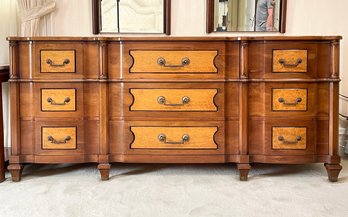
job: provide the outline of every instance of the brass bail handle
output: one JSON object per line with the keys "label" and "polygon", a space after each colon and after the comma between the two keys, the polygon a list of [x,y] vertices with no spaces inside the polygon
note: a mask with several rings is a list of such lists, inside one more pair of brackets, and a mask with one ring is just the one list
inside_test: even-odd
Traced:
{"label": "brass bail handle", "polygon": [[303,62],[302,58],[298,58],[295,63],[289,63],[287,60],[283,59],[279,59],[279,60],[278,62],[285,67],[296,67],[302,63]]}
{"label": "brass bail handle", "polygon": [[189,104],[190,100],[191,99],[187,96],[182,97],[182,103],[174,104],[167,103],[167,101],[165,97],[164,96],[160,96],[157,98],[157,102],[160,104],[167,106],[183,106]]}
{"label": "brass bail handle", "polygon": [[50,97],[48,97],[47,99],[48,100],[46,101],[52,105],[65,105],[69,103],[70,102],[70,98],[68,97],[67,97],[63,100],[65,101],[61,103],[57,102]]}
{"label": "brass bail handle", "polygon": [[190,63],[190,59],[186,57],[181,59],[181,64],[175,65],[171,64],[167,64],[167,60],[166,62],[165,58],[161,57],[159,59],[158,57],[157,64],[163,67],[175,68],[188,66]]}
{"label": "brass bail handle", "polygon": [[279,135],[278,138],[278,140],[285,144],[290,145],[299,143],[302,139],[302,137],[298,135],[297,137],[296,135],[296,140],[292,141],[285,140],[283,136],[281,135]]}
{"label": "brass bail handle", "polygon": [[159,134],[158,136],[158,140],[164,143],[165,144],[184,144],[184,143],[189,141],[190,140],[190,136],[188,134],[184,134],[182,137],[181,141],[176,142],[174,141],[167,141],[167,138],[165,134]]}
{"label": "brass bail handle", "polygon": [[296,98],[295,102],[288,102],[283,98],[282,97],[278,99],[278,103],[279,102],[285,105],[291,106],[295,106],[302,102],[302,98],[298,97],[299,98]]}
{"label": "brass bail handle", "polygon": [[47,59],[46,62],[48,64],[52,67],[63,67],[71,62],[70,61],[69,59],[65,59],[63,62],[64,63],[58,64],[54,63],[53,60],[49,59]]}
{"label": "brass bail handle", "polygon": [[47,137],[48,141],[49,141],[54,144],[66,144],[69,140],[70,142],[71,138],[70,136],[66,136],[64,139],[59,141],[60,140],[56,140],[53,136],[49,136]]}

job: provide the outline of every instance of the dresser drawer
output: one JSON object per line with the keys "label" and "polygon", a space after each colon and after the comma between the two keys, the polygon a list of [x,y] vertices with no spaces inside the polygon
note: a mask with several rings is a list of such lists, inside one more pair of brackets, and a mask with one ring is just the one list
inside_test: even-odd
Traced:
{"label": "dresser drawer", "polygon": [[307,147],[307,128],[305,127],[272,127],[272,149],[285,150],[305,150]]}
{"label": "dresser drawer", "polygon": [[76,89],[59,89],[51,88],[53,89],[44,88],[42,89],[41,90],[41,110],[46,112],[50,112],[69,111],[76,111]]}
{"label": "dresser drawer", "polygon": [[273,59],[272,70],[275,73],[306,73],[308,70],[308,50],[302,49],[298,49],[294,50],[273,50],[272,59]]}
{"label": "dresser drawer", "polygon": [[132,149],[217,149],[218,147],[214,140],[214,134],[218,131],[217,127],[131,127],[131,130],[134,134],[135,139],[131,146]]}
{"label": "dresser drawer", "polygon": [[131,111],[217,111],[217,107],[214,102],[214,98],[219,91],[216,89],[131,89],[130,92],[134,97],[134,101],[130,108]]}
{"label": "dresser drawer", "polygon": [[40,57],[41,63],[40,72],[43,73],[76,73],[75,50],[41,50],[40,53]]}
{"label": "dresser drawer", "polygon": [[249,86],[249,115],[252,117],[260,116],[275,117],[288,117],[290,116],[300,118],[304,116],[310,117],[319,116],[329,116],[329,87],[327,83],[290,83],[292,82],[283,83],[277,82],[279,83],[251,83]]}
{"label": "dresser drawer", "polygon": [[[261,156],[277,156],[278,163],[291,161],[291,156],[297,156],[301,155],[308,160],[312,159],[318,147],[325,143],[327,145],[327,139],[321,140],[316,140],[317,133],[323,133],[316,130],[320,129],[318,124],[324,122],[318,122],[309,118],[294,118],[290,119],[287,117],[280,117],[265,120],[265,121],[257,119],[251,119],[249,123],[248,139],[250,155]],[[282,159],[281,156],[288,156]]]}
{"label": "dresser drawer", "polygon": [[[189,119],[196,118],[200,120],[203,118],[212,120],[218,118],[221,120],[225,114],[225,107],[224,103],[225,97],[225,83],[152,83],[128,82],[123,84],[114,83],[110,83],[109,90],[109,98],[110,112],[109,114],[112,119],[116,119],[120,116],[132,118],[140,118],[147,117],[165,119],[171,118],[175,120],[182,119]],[[229,96],[235,99],[238,99],[238,93],[237,84],[230,84],[231,92]],[[233,102],[235,103],[228,106],[230,114],[238,115],[238,100]]]}
{"label": "dresser drawer", "polygon": [[205,51],[201,50],[195,51],[184,51],[172,50],[168,51],[146,50],[138,50],[134,51],[130,51],[130,55],[131,55],[134,61],[133,65],[130,69],[130,73],[217,73],[217,69],[214,63],[215,58],[218,54],[217,50],[213,51]]}
{"label": "dresser drawer", "polygon": [[307,111],[308,107],[308,102],[307,97],[308,93],[308,89],[279,89],[276,88],[272,89],[272,111]]}
{"label": "dresser drawer", "polygon": [[42,136],[42,149],[52,150],[65,149],[76,149],[77,147],[76,140],[77,142],[77,128],[75,127],[50,127],[44,126],[43,125],[41,134]]}
{"label": "dresser drawer", "polygon": [[253,79],[291,79],[289,78],[304,79],[327,78],[329,77],[329,64],[327,64],[327,60],[329,57],[329,48],[328,44],[318,44],[311,42],[255,42],[250,44],[249,49],[250,58],[249,59],[249,77]]}
{"label": "dresser drawer", "polygon": [[[96,141],[98,138],[98,133],[91,133],[90,129],[93,128],[91,124],[94,124],[94,132],[98,125],[89,121],[53,121],[49,120],[44,121],[44,120],[35,122],[35,154],[38,155],[54,156],[71,155],[69,156],[77,155],[85,153],[88,154],[92,152],[91,147],[93,145],[97,145]],[[90,144],[84,144],[85,135],[87,140]],[[84,132],[87,131],[86,135]]]}
{"label": "dresser drawer", "polygon": [[33,88],[30,92],[25,95],[21,96],[22,98],[23,110],[24,114],[32,111],[33,106],[34,115],[41,118],[42,117],[51,119],[55,119],[59,118],[61,120],[65,119],[83,117],[84,113],[84,102],[91,101],[90,97],[91,97],[85,89],[86,88],[95,86],[92,84],[85,85],[81,83],[34,83]]}
{"label": "dresser drawer", "polygon": [[99,57],[99,48],[98,43],[92,42],[86,42],[84,43],[76,41],[77,42],[35,42],[33,45],[33,51],[32,72],[24,72],[21,78],[36,79],[53,79],[55,80],[80,79],[86,78],[91,79],[98,79],[99,67],[98,61]]}
{"label": "dresser drawer", "polygon": [[[142,79],[153,79],[157,80],[162,79],[180,79],[184,80],[191,79],[219,79],[223,80],[225,77],[225,52],[226,48],[224,43],[218,42],[183,42],[174,41],[172,42],[126,42],[123,44],[122,55],[123,55],[122,62],[121,75],[123,80]],[[119,68],[111,62],[108,68],[110,77],[112,79],[119,79],[120,76],[118,72]],[[235,77],[238,72],[238,67],[230,66],[229,73]],[[109,52],[109,59],[117,58],[116,54]],[[116,51],[117,47],[110,45],[110,51]],[[235,50],[239,48],[236,46],[232,45]],[[238,59],[237,53],[234,59]]]}
{"label": "dresser drawer", "polygon": [[224,136],[225,130],[224,122],[220,121],[185,121],[173,120],[161,121],[151,120],[147,121],[129,120],[123,121],[110,121],[110,154],[138,155],[175,156],[192,155],[190,156],[199,155],[205,156],[209,159],[209,155],[223,155],[225,152]]}

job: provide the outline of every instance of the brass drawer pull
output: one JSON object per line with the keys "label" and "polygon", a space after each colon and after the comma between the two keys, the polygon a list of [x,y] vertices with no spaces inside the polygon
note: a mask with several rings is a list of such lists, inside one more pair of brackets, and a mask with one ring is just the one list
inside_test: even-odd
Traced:
{"label": "brass drawer pull", "polygon": [[179,67],[184,67],[190,64],[190,59],[186,57],[181,60],[181,64],[177,65],[168,65],[166,64],[166,60],[162,57],[160,57],[159,59],[158,57],[157,64],[164,67],[170,67],[174,68]]}
{"label": "brass drawer pull", "polygon": [[157,98],[157,102],[160,104],[167,106],[183,106],[189,103],[190,102],[190,98],[186,96],[185,95],[182,99],[182,103],[178,104],[167,104],[166,102],[166,98],[164,96],[160,96]]}
{"label": "brass drawer pull", "polygon": [[298,58],[296,61],[296,63],[289,63],[284,59],[279,59],[279,60],[278,62],[285,67],[296,67],[302,63],[303,62],[302,58]]}
{"label": "brass drawer pull", "polygon": [[55,64],[51,59],[47,59],[46,62],[48,64],[52,67],[63,67],[71,62],[70,61],[69,59],[65,59],[62,64]]}
{"label": "brass drawer pull", "polygon": [[52,137],[54,136],[48,136],[47,140],[48,138],[48,142],[49,141],[54,144],[66,144],[68,140],[69,142],[71,139],[71,137],[70,136],[66,136],[64,140],[60,141],[57,140]]}
{"label": "brass drawer pull", "polygon": [[189,141],[190,139],[189,135],[188,134],[184,134],[182,137],[182,140],[178,142],[168,141],[167,140],[166,135],[164,134],[159,134],[158,136],[158,140],[166,144],[184,144],[184,143]]}
{"label": "brass drawer pull", "polygon": [[51,104],[52,105],[65,105],[69,103],[70,102],[70,98],[68,97],[65,98],[63,103],[59,103],[54,101],[51,97],[48,97],[47,100],[47,102]]}
{"label": "brass drawer pull", "polygon": [[283,98],[279,98],[278,100],[279,102],[285,104],[283,105],[291,106],[295,106],[302,102],[302,98],[298,97],[295,101],[296,102],[291,103],[291,102],[284,101],[286,100]]}
{"label": "brass drawer pull", "polygon": [[283,136],[281,134],[279,137],[278,135],[278,140],[282,142],[283,144],[290,145],[299,143],[302,139],[302,138],[301,136],[297,136],[295,141],[289,141],[285,140]]}

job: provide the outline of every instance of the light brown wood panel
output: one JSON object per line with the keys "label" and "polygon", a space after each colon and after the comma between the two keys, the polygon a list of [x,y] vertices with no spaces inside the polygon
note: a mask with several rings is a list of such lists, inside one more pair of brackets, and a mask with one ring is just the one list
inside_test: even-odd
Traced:
{"label": "light brown wood panel", "polygon": [[133,111],[217,111],[217,107],[214,102],[214,98],[218,91],[217,89],[130,89],[130,93],[134,96],[134,101],[130,108]]}
{"label": "light brown wood panel", "polygon": [[307,94],[308,90],[306,89],[272,89],[272,110],[275,111],[306,111],[307,109]]}
{"label": "light brown wood panel", "polygon": [[[218,131],[218,127],[131,127],[131,130],[134,134],[134,140],[130,147],[133,149],[217,149],[217,145],[214,140],[214,134]],[[161,134],[163,136],[161,139]]]}
{"label": "light brown wood panel", "polygon": [[[217,73],[217,69],[214,63],[214,60],[218,53],[217,51],[180,51],[176,50],[164,51],[157,51],[153,50],[148,51],[144,50],[131,50],[130,54],[133,58],[134,61],[133,65],[130,69],[130,73]],[[161,57],[164,60],[163,65],[159,65],[159,61]],[[186,65],[182,62],[185,58],[189,61]]]}
{"label": "light brown wood panel", "polygon": [[306,50],[273,50],[273,72],[286,73],[303,73],[307,72],[307,59],[308,51]]}
{"label": "light brown wood panel", "polygon": [[44,73],[74,73],[76,72],[75,65],[75,50],[41,50],[41,72]]}
{"label": "light brown wood panel", "polygon": [[41,89],[41,107],[42,111],[76,111],[76,89]]}
{"label": "light brown wood panel", "polygon": [[76,127],[42,127],[42,148],[45,149],[76,149],[77,147],[77,140],[76,135],[77,137]]}
{"label": "light brown wood panel", "polygon": [[272,130],[272,148],[275,149],[306,149],[307,145],[307,128],[305,127],[273,127]]}

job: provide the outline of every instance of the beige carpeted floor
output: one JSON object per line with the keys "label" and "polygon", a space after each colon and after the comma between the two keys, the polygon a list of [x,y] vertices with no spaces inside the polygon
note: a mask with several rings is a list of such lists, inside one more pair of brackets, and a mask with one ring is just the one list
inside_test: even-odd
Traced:
{"label": "beige carpeted floor", "polygon": [[18,183],[11,182],[7,173],[7,180],[0,184],[0,217],[48,217],[52,216],[57,217],[117,216],[124,217],[177,217],[185,216],[200,217],[241,216],[279,216],[304,217],[308,216],[319,217],[348,216],[348,159],[346,156],[342,162],[344,168],[337,183],[330,183],[327,179],[326,172],[322,164],[302,165],[253,165],[248,182],[240,182],[234,164],[218,165],[180,165],[118,164],[112,164],[111,179],[103,182],[99,180],[99,174],[94,164],[82,165],[30,165],[25,168],[22,181]]}

